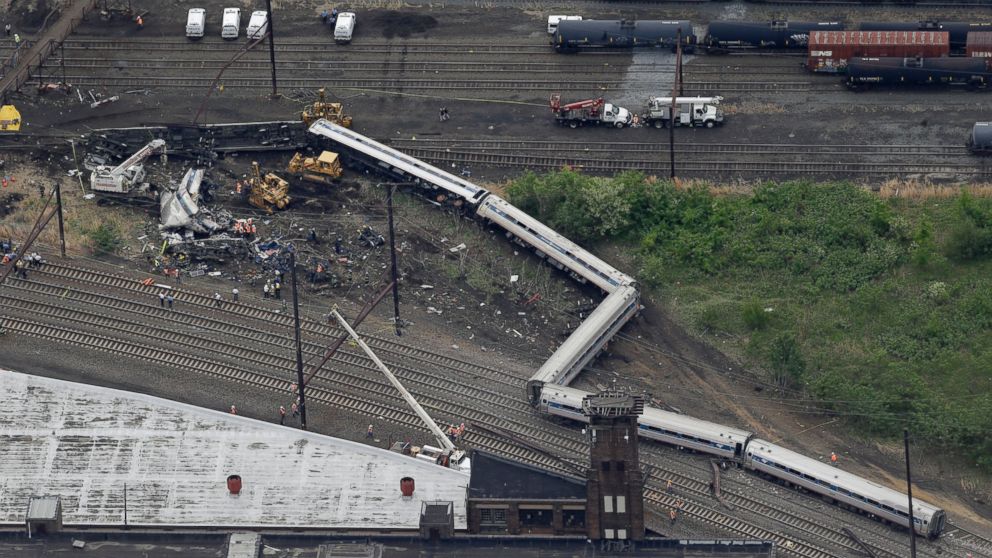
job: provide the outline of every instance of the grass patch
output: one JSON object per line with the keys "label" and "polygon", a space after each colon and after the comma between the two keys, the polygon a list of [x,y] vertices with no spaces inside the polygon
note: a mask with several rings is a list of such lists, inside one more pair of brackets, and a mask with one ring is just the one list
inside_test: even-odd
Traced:
{"label": "grass patch", "polygon": [[889,182],[876,194],[847,183],[772,182],[743,189],[714,187],[701,182],[671,183],[628,172],[611,179],[596,179],[567,170],[547,175],[526,175],[508,188],[510,200],[567,235],[589,245],[608,239],[636,255],[638,280],[700,334],[716,339],[769,381],[782,385],[791,398],[812,398],[817,411],[840,416],[857,429],[881,438],[899,435],[904,425],[936,445],[969,455],[982,469],[992,470],[992,332],[992,189],[982,186],[936,189],[926,184]]}

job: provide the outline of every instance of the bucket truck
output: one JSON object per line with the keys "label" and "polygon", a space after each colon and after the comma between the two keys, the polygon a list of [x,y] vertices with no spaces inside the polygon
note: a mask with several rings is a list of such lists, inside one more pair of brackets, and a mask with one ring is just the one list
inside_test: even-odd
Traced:
{"label": "bucket truck", "polygon": [[161,139],[154,139],[116,167],[99,166],[94,169],[90,176],[91,188],[94,192],[102,194],[130,194],[133,188],[143,180],[145,176],[143,161],[153,154],[160,151],[164,154],[165,141]]}

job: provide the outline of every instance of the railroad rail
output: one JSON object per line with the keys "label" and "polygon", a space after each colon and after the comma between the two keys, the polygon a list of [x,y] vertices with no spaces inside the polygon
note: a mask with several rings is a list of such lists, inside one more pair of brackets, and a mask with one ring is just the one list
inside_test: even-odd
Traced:
{"label": "railroad rail", "polygon": [[[582,440],[570,439],[542,424],[537,428],[516,421],[512,426],[498,415],[482,414],[469,418],[479,423],[494,424],[524,435],[552,449],[549,454],[559,462],[563,471],[575,470],[575,463],[587,451]],[[832,547],[848,545],[849,541],[840,533],[820,526],[815,518],[784,512],[770,505],[732,491],[728,495],[731,503],[786,526],[810,533],[829,542]],[[659,490],[665,479],[674,478],[682,491],[687,491],[694,497],[706,498],[708,488],[705,482],[696,479],[673,467],[645,463],[647,477],[658,500],[663,502],[666,496]],[[91,281],[110,286],[121,286],[121,279],[136,296],[152,298],[155,289],[143,286],[135,280],[113,275],[93,272],[85,277],[72,268],[48,263],[46,267],[53,266],[57,276],[77,281]],[[47,314],[54,309],[61,324],[65,322],[114,327],[107,317],[76,314],[45,303],[15,301],[11,309],[19,308],[30,314]],[[212,344],[201,339],[199,335],[176,337],[161,328],[150,328],[140,334],[149,339],[163,339],[169,347],[198,347],[207,352]],[[376,392],[380,397],[399,397],[383,392],[384,386],[357,382],[362,376],[344,382],[334,379],[333,384],[365,393]],[[228,324],[223,328],[211,322],[224,322],[201,317],[188,324],[197,330],[209,327],[219,328],[226,337],[238,335],[237,331],[245,327]],[[118,302],[110,305],[130,314],[143,307],[146,313],[161,313],[153,303]],[[453,407],[463,407],[449,402],[442,403],[428,397],[429,406],[442,413],[466,416],[463,408],[453,411]],[[184,305],[210,306],[214,303],[211,297],[183,292]],[[262,362],[267,367],[284,368],[287,377],[292,377],[292,363],[287,359],[270,359]],[[711,517],[714,512],[705,506],[693,503],[687,512],[704,520]],[[748,535],[755,527],[744,522],[722,526]],[[227,311],[243,310],[253,315],[258,314],[258,308],[224,303],[229,307]],[[119,331],[138,332],[145,326],[136,323],[119,327]],[[53,287],[39,294],[49,297],[58,292],[65,294],[65,287]],[[798,544],[792,538],[782,535],[778,539],[781,545]],[[84,298],[88,301],[95,297],[107,301],[113,298],[88,292]],[[81,300],[79,289],[73,288],[69,301]],[[249,332],[245,335],[253,340],[259,339],[259,332]],[[257,358],[257,355],[236,354],[234,358]],[[195,316],[184,315],[176,319],[183,323]],[[430,383],[419,382],[427,390],[437,389]],[[286,319],[283,315],[269,312],[268,317]],[[478,394],[471,398],[481,402],[485,396]],[[880,549],[883,556],[899,556]],[[62,277],[62,271],[69,271],[66,277]],[[244,320],[232,321],[243,325]],[[796,555],[821,555],[813,553]],[[21,281],[13,284],[20,287]]]}

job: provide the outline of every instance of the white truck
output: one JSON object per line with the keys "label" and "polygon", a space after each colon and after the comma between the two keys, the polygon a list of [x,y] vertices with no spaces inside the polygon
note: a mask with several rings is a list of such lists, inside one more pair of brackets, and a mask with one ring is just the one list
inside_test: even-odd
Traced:
{"label": "white truck", "polygon": [[223,39],[229,40],[238,38],[240,34],[241,12],[240,8],[225,8],[223,12],[222,27],[222,31],[221,35]]}
{"label": "white truck", "polygon": [[246,32],[248,40],[252,41],[260,39],[265,36],[268,30],[268,12],[263,10],[252,12],[249,21]]}
{"label": "white truck", "polygon": [[553,94],[550,99],[550,107],[560,125],[576,128],[583,125],[607,125],[622,128],[632,124],[633,116],[627,109],[608,103],[602,98],[592,99],[561,105],[560,94]]}
{"label": "white truck", "polygon": [[185,31],[188,38],[193,39],[199,39],[204,37],[205,33],[205,9],[199,8],[191,8],[188,12],[186,27]]}
{"label": "white truck", "polygon": [[[724,112],[717,107],[724,98],[719,97],[675,97],[675,126],[703,126],[711,128],[724,122]],[[644,126],[653,126],[657,128],[663,128],[667,126],[671,117],[672,97],[655,97],[648,100],[646,113],[641,116]]]}
{"label": "white truck", "polygon": [[339,44],[346,44],[351,42],[356,22],[356,14],[351,12],[343,12],[338,14],[333,33],[335,42]]}
{"label": "white truck", "polygon": [[155,139],[140,149],[116,167],[99,166],[94,169],[90,177],[91,188],[94,192],[108,194],[130,194],[133,188],[143,180],[146,174],[142,162],[156,152],[164,152],[165,141],[161,139]]}

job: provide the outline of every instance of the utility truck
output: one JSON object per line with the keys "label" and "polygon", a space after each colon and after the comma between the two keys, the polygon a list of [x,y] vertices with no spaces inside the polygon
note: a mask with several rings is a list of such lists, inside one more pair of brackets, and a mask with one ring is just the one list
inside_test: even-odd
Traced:
{"label": "utility truck", "polygon": [[[675,97],[675,126],[703,126],[711,128],[724,122],[724,113],[718,106],[723,97]],[[671,118],[672,97],[655,97],[648,100],[646,113],[642,115],[642,120],[645,126],[652,125],[657,128],[667,127]]]}
{"label": "utility truck", "polygon": [[131,194],[135,187],[139,185],[146,175],[143,163],[148,157],[158,152],[164,153],[165,141],[161,139],[154,139],[116,167],[112,167],[102,165],[95,168],[90,177],[91,188],[94,193],[125,196]]}
{"label": "utility truck", "polygon": [[550,99],[550,107],[560,125],[576,128],[583,125],[598,125],[602,124],[622,128],[631,124],[633,117],[627,109],[605,102],[603,98],[591,99],[561,105],[561,94],[553,94]]}

